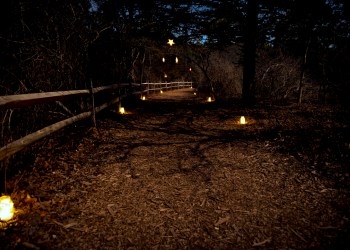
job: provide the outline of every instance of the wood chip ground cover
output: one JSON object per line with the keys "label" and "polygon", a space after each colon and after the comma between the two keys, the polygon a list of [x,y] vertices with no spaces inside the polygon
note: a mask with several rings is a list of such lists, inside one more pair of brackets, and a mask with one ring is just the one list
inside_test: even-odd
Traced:
{"label": "wood chip ground cover", "polygon": [[[64,249],[253,249],[257,248],[276,249],[340,249],[350,243],[349,232],[349,174],[348,165],[350,146],[348,113],[324,107],[262,108],[243,109],[236,106],[224,106],[213,103],[199,103],[188,99],[190,92],[176,93],[181,102],[175,102],[170,94],[156,97],[140,106],[134,107],[131,115],[121,116],[112,111],[106,111],[98,121],[98,131],[87,128],[79,131],[65,131],[65,136],[71,136],[70,140],[38,154],[36,162],[25,171],[12,177],[7,184],[15,190],[12,195],[19,210],[13,220],[0,231],[1,247],[5,249],[21,248]],[[237,119],[242,114],[246,114],[255,122],[246,126],[237,125]]]}

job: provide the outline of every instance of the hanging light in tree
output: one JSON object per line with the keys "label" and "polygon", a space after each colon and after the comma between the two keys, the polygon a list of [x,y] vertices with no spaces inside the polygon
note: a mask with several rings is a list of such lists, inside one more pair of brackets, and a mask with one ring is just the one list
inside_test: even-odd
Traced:
{"label": "hanging light in tree", "polygon": [[168,44],[171,46],[175,44],[173,40],[174,39],[168,39],[167,45]]}

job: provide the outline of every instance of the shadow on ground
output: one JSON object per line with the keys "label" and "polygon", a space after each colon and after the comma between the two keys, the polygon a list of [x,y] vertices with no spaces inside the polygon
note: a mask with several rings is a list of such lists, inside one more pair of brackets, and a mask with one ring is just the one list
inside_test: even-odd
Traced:
{"label": "shadow on ground", "polygon": [[[179,102],[164,98],[159,100],[124,102],[129,115],[119,115],[116,109],[107,110],[99,115],[97,130],[80,130],[84,136],[74,137],[66,131],[69,140],[38,154],[32,168],[25,173],[13,177],[9,184],[24,196],[16,201],[18,205],[23,207],[23,213],[17,216],[17,221],[1,232],[1,243],[4,248],[36,247],[54,249],[151,249],[250,249],[258,247],[273,249],[340,249],[349,243],[349,172],[348,167],[350,146],[348,111],[327,107],[303,106],[242,108],[238,104],[208,103],[192,100]],[[248,125],[238,125],[238,118],[244,114],[248,120]],[[28,202],[24,194],[34,197]]]}

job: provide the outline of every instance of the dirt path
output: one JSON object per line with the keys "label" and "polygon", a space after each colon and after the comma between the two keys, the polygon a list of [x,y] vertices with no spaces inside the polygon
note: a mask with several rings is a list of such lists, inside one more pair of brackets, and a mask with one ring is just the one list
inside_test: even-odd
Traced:
{"label": "dirt path", "polygon": [[192,89],[188,88],[186,89],[182,89],[171,91],[166,91],[161,94],[152,94],[146,98],[149,100],[154,101],[166,101],[175,102],[190,101],[194,101],[196,97],[197,96],[193,94],[196,93],[195,89]]}
{"label": "dirt path", "polygon": [[[213,103],[169,102],[169,93],[145,102],[143,106],[130,110],[132,114],[121,116],[113,112],[106,112],[98,124],[99,132],[83,131],[73,139],[42,154],[37,160],[30,174],[17,176],[12,182],[21,187],[18,195],[30,194],[32,199],[18,198],[17,203],[28,213],[25,221],[3,232],[0,245],[11,249],[15,246],[31,248],[40,247],[50,249],[253,249],[257,248],[276,249],[339,249],[349,242],[349,188],[338,183],[349,182],[349,174],[340,171],[343,162],[328,159],[328,172],[337,169],[338,178],[330,178],[315,162],[311,162],[306,151],[298,151],[294,154],[293,142],[305,136],[301,132],[294,136],[293,131],[315,129],[319,123],[325,124],[329,110],[323,112],[306,111],[314,116],[307,122],[301,109],[277,109],[273,111],[248,109],[244,110],[234,107],[220,107]],[[238,118],[243,112],[252,123],[244,126],[237,124]],[[338,128],[349,125],[342,120],[333,125]],[[184,94],[191,99],[193,92],[179,94],[183,102]],[[326,128],[319,126],[321,137]],[[24,212],[17,217],[26,217]]]}

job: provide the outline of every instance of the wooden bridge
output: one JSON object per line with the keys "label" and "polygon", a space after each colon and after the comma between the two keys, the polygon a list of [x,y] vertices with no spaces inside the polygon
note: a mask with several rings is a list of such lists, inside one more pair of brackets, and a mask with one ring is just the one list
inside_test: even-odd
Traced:
{"label": "wooden bridge", "polygon": [[[235,105],[225,105],[209,102],[194,95],[194,88],[170,90],[161,94],[159,89],[149,94],[145,100],[121,103],[127,112],[123,115],[119,113],[117,104],[99,113],[96,120],[96,130],[81,124],[74,128],[62,130],[34,144],[35,160],[27,169],[8,180],[7,185],[18,209],[13,221],[1,222],[0,226],[9,230],[0,229],[0,247],[4,249],[16,248],[83,249],[252,249],[259,247],[274,249],[336,248],[348,242],[348,206],[350,200],[346,189],[339,189],[332,179],[324,178],[317,169],[312,168],[293,151],[297,142],[310,136],[310,132],[330,110],[318,110],[318,120],[301,118],[300,108],[260,109],[248,109]],[[243,125],[238,122],[241,115],[246,115],[248,123]],[[123,92],[114,103],[120,102]],[[316,114],[309,110],[307,115]],[[91,111],[86,117],[94,115]]]}

